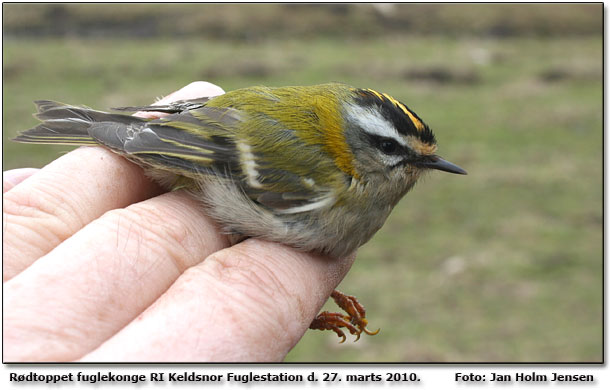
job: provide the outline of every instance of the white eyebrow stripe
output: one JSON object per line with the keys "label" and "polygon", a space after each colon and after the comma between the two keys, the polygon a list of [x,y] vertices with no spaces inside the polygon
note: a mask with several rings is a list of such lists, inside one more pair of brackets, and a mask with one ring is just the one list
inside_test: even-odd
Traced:
{"label": "white eyebrow stripe", "polygon": [[350,104],[346,104],[346,113],[349,118],[365,131],[370,134],[393,139],[397,141],[401,145],[406,147],[407,143],[403,137],[398,132],[394,126],[377,111],[372,109]]}

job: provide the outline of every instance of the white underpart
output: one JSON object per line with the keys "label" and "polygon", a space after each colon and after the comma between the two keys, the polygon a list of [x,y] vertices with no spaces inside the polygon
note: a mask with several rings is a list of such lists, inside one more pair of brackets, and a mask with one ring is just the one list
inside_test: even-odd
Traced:
{"label": "white underpart", "polygon": [[240,153],[240,160],[247,177],[247,181],[250,186],[254,188],[261,188],[262,184],[258,180],[259,175],[257,169],[257,165],[255,161],[255,157],[251,150],[251,146],[238,140],[237,144],[237,148]]}
{"label": "white underpart", "polygon": [[381,113],[374,109],[350,104],[346,104],[346,113],[350,120],[352,122],[356,124],[367,133],[393,139],[403,146],[407,146],[407,142],[405,140],[398,132],[391,122],[384,118]]}

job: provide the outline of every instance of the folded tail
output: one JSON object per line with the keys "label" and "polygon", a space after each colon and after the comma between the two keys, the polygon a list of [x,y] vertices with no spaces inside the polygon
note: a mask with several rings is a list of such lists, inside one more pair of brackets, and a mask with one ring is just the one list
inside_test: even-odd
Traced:
{"label": "folded tail", "polygon": [[107,122],[111,122],[115,124],[122,124],[128,126],[135,123],[145,122],[146,120],[128,115],[120,114],[113,114],[95,110],[85,107],[72,106],[52,101],[45,100],[35,101],[38,111],[35,116],[43,122],[31,129],[22,132],[12,140],[19,142],[26,143],[57,144],[75,144],[82,145],[99,143],[90,135],[89,130],[94,123]]}

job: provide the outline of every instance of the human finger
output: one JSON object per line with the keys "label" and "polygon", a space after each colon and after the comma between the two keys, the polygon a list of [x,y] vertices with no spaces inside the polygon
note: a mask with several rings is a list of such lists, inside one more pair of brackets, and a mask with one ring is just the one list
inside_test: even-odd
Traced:
{"label": "human finger", "polygon": [[76,359],[91,351],[126,325],[162,294],[184,270],[203,260],[206,256],[227,246],[228,240],[205,214],[199,203],[182,191],[175,191],[120,209],[110,211],[88,225],[4,285],[4,361],[64,361]]}
{"label": "human finger", "polygon": [[125,207],[130,204],[152,197],[162,192],[159,186],[150,181],[144,174],[141,168],[116,154],[102,147],[81,147],[59,158],[38,171],[34,178],[22,182],[3,194],[3,281],[13,277],[86,225],[109,210]]}
{"label": "human finger", "polygon": [[280,244],[250,238],[239,244],[215,253],[199,264],[189,269],[145,312],[96,350],[84,357],[83,361],[163,361],[188,362],[281,361],[287,353],[299,340],[332,291],[342,279],[353,262],[354,256],[341,259],[332,259],[318,255],[300,252]]}
{"label": "human finger", "polygon": [[32,168],[21,168],[17,169],[14,169],[3,172],[3,193],[7,192],[15,186],[31,176],[36,173],[40,169]]}

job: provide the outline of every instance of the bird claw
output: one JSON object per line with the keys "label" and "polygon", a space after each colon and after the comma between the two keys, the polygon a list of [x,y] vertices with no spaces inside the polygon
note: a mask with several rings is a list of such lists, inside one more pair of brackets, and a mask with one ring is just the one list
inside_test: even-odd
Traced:
{"label": "bird claw", "polygon": [[359,340],[363,332],[369,335],[375,335],[379,333],[380,328],[373,332],[367,329],[368,322],[365,316],[366,313],[364,308],[358,301],[356,297],[344,294],[336,290],[331,295],[336,304],[348,314],[335,313],[326,311],[322,312],[314,319],[310,325],[310,329],[327,330],[331,330],[335,332],[338,337],[342,338],[341,343],[345,342],[346,336],[341,328],[347,329],[351,334],[356,336],[354,342]]}

